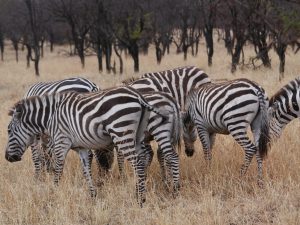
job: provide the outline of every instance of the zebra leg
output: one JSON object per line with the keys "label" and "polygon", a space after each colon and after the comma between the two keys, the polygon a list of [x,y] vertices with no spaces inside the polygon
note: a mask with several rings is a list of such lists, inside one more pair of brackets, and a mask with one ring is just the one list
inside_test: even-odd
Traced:
{"label": "zebra leg", "polygon": [[57,186],[61,178],[65,161],[66,156],[71,147],[71,142],[63,140],[59,142],[61,143],[54,143],[54,150],[53,148],[55,164],[54,179],[54,184]]}
{"label": "zebra leg", "polygon": [[259,153],[258,149],[259,145],[259,140],[261,133],[260,127],[261,117],[258,117],[254,119],[254,120],[251,124],[251,128],[254,138],[254,142],[257,149],[256,153],[257,167],[258,175],[257,179],[257,183],[259,187],[263,187],[264,186],[263,177],[263,161],[260,154]]}
{"label": "zebra leg", "polygon": [[[173,150],[172,151],[165,154],[164,152],[163,158],[164,157],[168,173],[168,176],[172,178],[173,184],[173,196],[175,197],[178,195],[180,187],[180,183],[179,168],[179,159],[178,155],[174,150],[172,147]],[[169,182],[168,180],[167,182]]]}
{"label": "zebra leg", "polygon": [[53,159],[52,155],[53,147],[53,143],[51,139],[48,135],[44,134],[42,134],[41,137],[41,150],[43,154],[43,166],[45,166],[48,173],[53,172],[55,168]]}
{"label": "zebra leg", "polygon": [[163,155],[162,149],[159,147],[158,146],[157,152],[157,156],[160,167],[161,174],[162,176],[162,180],[164,184],[165,184],[168,188],[169,184],[167,180],[167,175],[166,177],[167,171],[165,169],[165,161]]}
{"label": "zebra leg", "polygon": [[211,163],[212,156],[211,149],[211,139],[214,140],[214,136],[209,134],[208,131],[198,126],[197,125],[198,130],[198,134],[203,148],[204,153],[204,157],[207,163],[207,166],[210,167]]}
{"label": "zebra leg", "polygon": [[245,156],[244,163],[241,168],[241,176],[244,176],[251,162],[254,155],[257,151],[257,149],[256,147],[251,141],[248,137],[245,130],[245,132],[240,132],[235,135],[236,134],[232,134],[232,135],[239,145],[243,148],[245,152]]}
{"label": "zebra leg", "polygon": [[75,151],[79,152],[78,153],[80,157],[81,162],[84,176],[85,177],[88,184],[90,193],[92,198],[95,198],[97,193],[96,194],[96,190],[93,184],[92,176],[91,171],[91,164],[93,156],[93,154],[91,150],[81,149]]}
{"label": "zebra leg", "polygon": [[117,150],[117,158],[119,171],[120,177],[122,181],[126,181],[126,176],[124,170],[125,166],[124,165],[124,161],[125,161],[123,153],[121,153],[121,152]]}
{"label": "zebra leg", "polygon": [[32,146],[31,144],[32,154],[32,159],[34,164],[35,170],[35,176],[34,174],[35,179],[40,180],[41,180],[41,177],[42,171],[44,167],[44,158],[43,156],[41,147],[40,142],[40,137],[38,136],[36,136],[34,141],[33,142]]}
{"label": "zebra leg", "polygon": [[145,154],[145,166],[147,172],[148,170],[148,169],[150,166],[152,162],[154,153],[153,152],[152,148],[149,142],[145,142],[142,144],[142,148],[145,150],[143,150]]}
{"label": "zebra leg", "polygon": [[[176,196],[178,195],[178,192],[180,188],[179,166],[179,159],[178,155],[174,149],[170,144],[169,142],[165,143],[167,142],[162,143],[158,142],[159,143],[159,147],[157,153],[158,159],[161,169],[162,177],[163,181],[166,186],[167,190],[169,188],[171,183],[170,179],[172,179],[173,183],[173,195]],[[166,170],[164,166],[166,165],[167,171]]]}
{"label": "zebra leg", "polygon": [[262,161],[263,161],[259,153],[259,151],[257,151],[256,154],[257,166],[258,170],[258,174],[257,183],[260,188],[263,188],[264,186],[263,176]]}
{"label": "zebra leg", "polygon": [[134,170],[135,175],[136,179],[136,197],[141,207],[146,200],[146,196],[145,195],[146,191],[145,182],[146,177],[145,174],[145,158],[138,156],[134,156],[127,159],[131,165]]}

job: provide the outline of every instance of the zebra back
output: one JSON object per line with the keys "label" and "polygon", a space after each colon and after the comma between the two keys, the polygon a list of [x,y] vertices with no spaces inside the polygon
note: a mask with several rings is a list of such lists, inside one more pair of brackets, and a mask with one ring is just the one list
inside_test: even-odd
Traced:
{"label": "zebra back", "polygon": [[95,92],[100,90],[98,86],[91,81],[85,78],[78,77],[76,78],[70,78],[57,81],[47,82],[40,82],[33,85],[29,87],[28,91],[25,93],[24,98],[27,98],[31,96],[41,95],[46,94],[50,94],[63,92],[68,91],[73,91],[81,93],[86,92]]}
{"label": "zebra back", "polygon": [[185,67],[182,67],[170,70],[163,71],[159,72],[149,73],[144,74],[141,78],[150,78],[152,79],[151,83],[155,85],[161,91],[169,93],[172,97],[176,99],[181,109],[183,109],[185,104],[186,98],[188,94],[193,88],[197,88],[203,84],[212,82],[211,81],[207,74],[204,73],[203,70],[193,66],[189,66]]}

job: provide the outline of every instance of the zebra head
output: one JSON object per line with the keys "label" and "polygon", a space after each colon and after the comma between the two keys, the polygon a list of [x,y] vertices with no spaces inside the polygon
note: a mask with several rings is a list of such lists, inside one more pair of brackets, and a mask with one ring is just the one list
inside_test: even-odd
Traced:
{"label": "zebra head", "polygon": [[9,162],[13,162],[20,161],[26,149],[33,141],[34,136],[30,136],[23,121],[25,112],[24,111],[25,107],[24,106],[23,101],[19,101],[9,112],[9,115],[13,117],[12,118],[8,126],[8,142],[6,147],[5,156],[5,157]]}
{"label": "zebra head", "polygon": [[194,142],[196,141],[197,137],[197,131],[195,126],[188,112],[183,112],[181,113],[183,132],[183,138],[185,146],[185,152],[188,157],[194,156],[193,155],[195,150],[194,149]]}

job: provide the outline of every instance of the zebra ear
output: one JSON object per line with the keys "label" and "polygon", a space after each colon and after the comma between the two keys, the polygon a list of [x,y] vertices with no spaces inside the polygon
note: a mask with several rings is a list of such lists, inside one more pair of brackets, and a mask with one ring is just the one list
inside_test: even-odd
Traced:
{"label": "zebra ear", "polygon": [[16,109],[13,108],[9,109],[8,114],[9,116],[13,116],[14,112],[14,110]]}
{"label": "zebra ear", "polygon": [[20,119],[23,111],[22,104],[21,102],[18,102],[14,107],[9,110],[8,114],[9,116],[13,116],[18,119]]}

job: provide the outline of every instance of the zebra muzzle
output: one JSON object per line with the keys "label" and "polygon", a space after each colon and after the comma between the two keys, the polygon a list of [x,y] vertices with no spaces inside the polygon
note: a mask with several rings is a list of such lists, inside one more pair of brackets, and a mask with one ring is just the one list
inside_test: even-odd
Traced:
{"label": "zebra muzzle", "polygon": [[21,156],[17,155],[18,154],[10,155],[7,153],[5,155],[6,160],[10,162],[16,162],[21,160]]}

